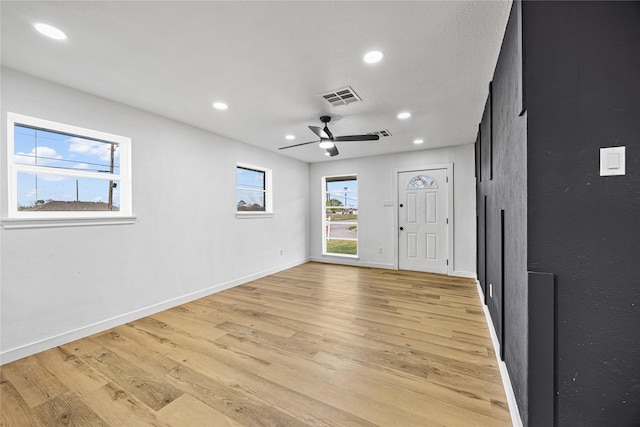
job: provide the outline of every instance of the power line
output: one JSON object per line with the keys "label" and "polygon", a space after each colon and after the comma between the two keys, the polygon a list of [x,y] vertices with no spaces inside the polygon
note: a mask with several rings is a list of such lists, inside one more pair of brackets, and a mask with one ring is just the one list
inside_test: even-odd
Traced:
{"label": "power line", "polygon": [[[16,153],[15,156],[23,157],[28,158],[39,159],[50,160],[60,162],[65,162],[83,164],[98,166],[109,167],[109,164],[101,164],[83,161],[71,160],[54,158],[42,156],[34,156],[20,153]],[[50,167],[49,165],[44,167],[60,168],[65,169],[64,167],[55,166],[51,165]],[[119,166],[114,166],[115,168],[119,168]],[[42,164],[38,166],[43,166]]]}

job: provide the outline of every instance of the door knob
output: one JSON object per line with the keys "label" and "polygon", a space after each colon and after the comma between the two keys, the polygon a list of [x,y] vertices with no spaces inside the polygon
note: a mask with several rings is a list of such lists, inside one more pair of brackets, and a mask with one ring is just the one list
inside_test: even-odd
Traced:
{"label": "door knob", "polygon": [[400,227],[401,232],[403,230],[405,229],[402,227]]}
{"label": "door knob", "polygon": [[400,207],[403,207],[403,204],[400,204]]}

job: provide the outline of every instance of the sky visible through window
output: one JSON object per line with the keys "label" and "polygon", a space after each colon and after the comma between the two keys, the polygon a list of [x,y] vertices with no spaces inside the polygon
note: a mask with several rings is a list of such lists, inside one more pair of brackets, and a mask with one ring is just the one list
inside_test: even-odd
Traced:
{"label": "sky visible through window", "polygon": [[341,206],[348,206],[358,207],[357,178],[352,180],[340,181],[327,181],[326,185],[327,189],[327,200],[334,199],[339,201],[343,204]]}
{"label": "sky visible through window", "polygon": [[[18,206],[23,207],[34,206],[42,201],[63,201],[108,202],[110,181],[106,179],[95,179],[55,174],[56,169],[87,171],[107,174],[112,170],[114,174],[120,174],[119,145],[112,143],[82,138],[77,136],[37,129],[15,124],[14,133],[14,147],[15,163],[47,167],[51,169],[51,173],[33,173],[22,171],[18,173]],[[119,191],[116,180],[116,187],[112,189],[113,205],[119,207]],[[113,166],[110,158],[113,149]]]}
{"label": "sky visible through window", "polygon": [[265,211],[265,172],[239,167],[237,167],[237,211]]}

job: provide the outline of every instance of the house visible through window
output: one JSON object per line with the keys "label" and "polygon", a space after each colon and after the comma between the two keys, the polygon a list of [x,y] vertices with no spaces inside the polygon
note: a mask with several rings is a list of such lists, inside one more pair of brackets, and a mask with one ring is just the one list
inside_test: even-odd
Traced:
{"label": "house visible through window", "polygon": [[358,252],[358,195],[357,176],[353,175],[343,176],[323,177],[324,194],[323,231],[323,253],[328,255],[357,256]]}
{"label": "house visible through window", "polygon": [[236,171],[236,211],[240,214],[245,214],[249,215],[256,214],[267,214],[272,213],[271,184],[271,170],[249,165],[238,164]]}
{"label": "house visible through window", "polygon": [[130,152],[130,139],[118,136],[15,114],[8,113],[9,123],[8,128],[9,218],[27,218],[46,219],[51,218],[114,217],[131,215]]}

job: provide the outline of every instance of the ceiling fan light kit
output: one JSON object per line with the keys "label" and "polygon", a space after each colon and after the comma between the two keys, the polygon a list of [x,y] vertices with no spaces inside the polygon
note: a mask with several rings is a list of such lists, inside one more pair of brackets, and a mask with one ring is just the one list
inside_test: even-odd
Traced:
{"label": "ceiling fan light kit", "polygon": [[335,145],[332,141],[328,140],[321,140],[320,144],[319,142],[319,147],[325,149],[331,148],[335,146]]}

